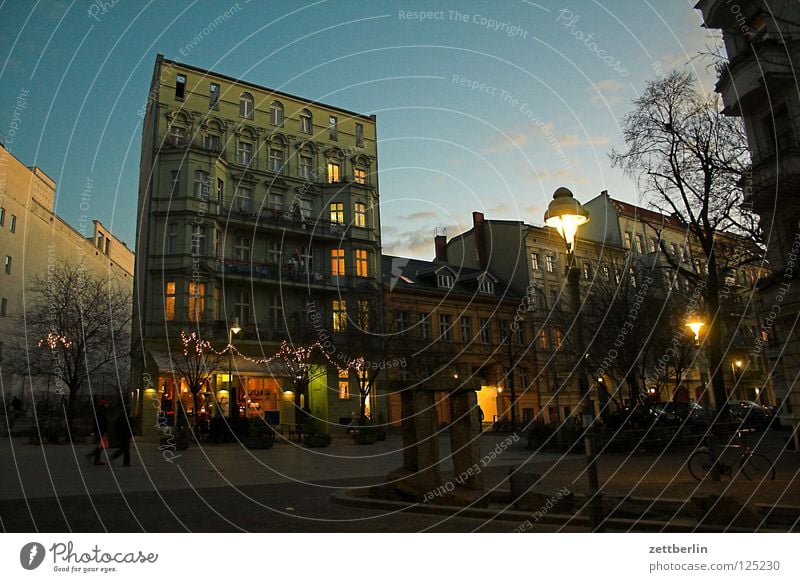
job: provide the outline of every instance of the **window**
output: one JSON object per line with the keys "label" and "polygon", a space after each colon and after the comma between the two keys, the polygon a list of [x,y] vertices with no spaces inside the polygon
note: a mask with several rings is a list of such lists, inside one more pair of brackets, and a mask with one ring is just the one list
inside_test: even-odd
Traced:
{"label": "window", "polygon": [[651,237],[648,241],[648,252],[653,253],[655,253],[658,247],[658,241],[657,237]]}
{"label": "window", "polygon": [[308,134],[312,134],[313,130],[312,115],[310,111],[306,109],[303,109],[300,114],[300,131]]}
{"label": "window", "polygon": [[525,345],[525,331],[521,321],[515,331],[515,338],[517,345],[521,346]]}
{"label": "window", "polygon": [[8,303],[7,298],[3,297],[5,298],[0,299],[0,316],[6,316],[7,314],[7,307]]}
{"label": "window", "polygon": [[643,239],[641,234],[636,234],[635,239],[635,248],[637,253],[642,254],[644,253]]}
{"label": "window", "polygon": [[238,318],[241,325],[247,325],[250,321],[250,294],[245,291],[239,291],[238,295],[235,296],[234,311],[235,314]]}
{"label": "window", "polygon": [[299,176],[304,179],[308,180],[312,180],[312,172],[313,160],[311,156],[303,154],[299,155]]}
{"label": "window", "polygon": [[439,318],[440,338],[444,341],[448,341],[448,342],[453,340],[452,331],[452,320],[451,315],[447,314],[440,314]]}
{"label": "window", "polygon": [[284,154],[282,149],[278,148],[270,148],[269,153],[269,169],[273,172],[280,173],[283,171],[284,159]]}
{"label": "window", "polygon": [[192,256],[205,256],[207,253],[207,249],[206,242],[207,238],[206,227],[201,225],[192,225]]}
{"label": "window", "polygon": [[185,75],[179,74],[176,75],[175,96],[175,100],[183,100],[185,96],[185,91],[187,79]]}
{"label": "window", "polygon": [[5,264],[4,269],[6,274],[11,274],[12,262],[12,257],[7,255],[5,258]]}
{"label": "window", "polygon": [[546,255],[545,259],[546,261],[546,270],[551,273],[554,272],[554,257],[551,255]]}
{"label": "window", "polygon": [[281,258],[282,252],[280,243],[275,241],[269,241],[267,248],[267,262],[277,265],[281,263]]}
{"label": "window", "polygon": [[236,190],[237,208],[241,212],[249,212],[252,208],[253,192],[251,188],[237,186]]}
{"label": "window", "polygon": [[369,300],[363,299],[357,300],[357,324],[360,329],[366,331],[370,329],[370,304]]}
{"label": "window", "polygon": [[471,317],[467,316],[461,316],[460,321],[460,326],[461,340],[466,343],[472,341],[472,321]]}
{"label": "window", "polygon": [[480,280],[479,287],[479,291],[483,293],[494,294],[494,282],[488,277],[484,277]]}
{"label": "window", "polygon": [[344,299],[334,299],[332,303],[333,330],[337,332],[342,332],[346,330],[347,323],[346,302]]}
{"label": "window", "polygon": [[510,342],[510,334],[509,330],[510,326],[508,320],[499,320],[498,323],[499,336],[502,343],[505,344]]}
{"label": "window", "polygon": [[268,316],[270,325],[273,329],[280,330],[284,329],[283,312],[281,297],[278,295],[273,295],[268,297],[267,302]]}
{"label": "window", "polygon": [[104,236],[102,232],[98,232],[97,237],[96,245],[102,252],[103,246],[103,240]]}
{"label": "window", "polygon": [[165,284],[165,320],[169,321],[173,321],[175,317],[176,283],[173,281],[167,281]]}
{"label": "window", "polygon": [[238,141],[237,158],[237,162],[242,165],[250,165],[252,161],[253,144],[248,142],[242,141]]}
{"label": "window", "polygon": [[276,212],[281,212],[284,210],[285,202],[285,198],[284,194],[278,193],[274,193],[270,192],[268,196],[268,208]]}
{"label": "window", "polygon": [[553,328],[553,341],[556,348],[560,348],[562,344],[563,340],[563,331],[559,328]]}
{"label": "window", "polygon": [[176,147],[184,147],[187,142],[187,135],[186,130],[184,127],[172,125],[170,129],[168,140],[169,145]]}
{"label": "window", "polygon": [[447,271],[442,273],[437,273],[437,286],[441,288],[451,288],[453,285],[453,278]]}
{"label": "window", "polygon": [[354,179],[355,183],[365,185],[367,180],[366,173],[366,169],[358,167],[354,169]]}
{"label": "window", "polygon": [[189,321],[194,322],[204,321],[205,299],[205,283],[193,282],[189,282],[189,311],[188,313]]}
{"label": "window", "polygon": [[369,277],[368,268],[368,257],[367,250],[361,249],[355,249],[356,271],[356,275],[359,277]]}
{"label": "window", "polygon": [[251,240],[247,237],[235,236],[234,252],[235,258],[241,261],[251,261]]}
{"label": "window", "polygon": [[215,83],[210,83],[209,88],[209,108],[214,109],[218,109],[218,107],[220,96],[220,88],[219,84]]}
{"label": "window", "polygon": [[16,215],[11,214],[10,228],[10,232],[15,234],[16,230],[16,225],[17,219]]}
{"label": "window", "polygon": [[680,250],[677,244],[672,242],[670,246],[671,250],[672,258],[676,260],[678,260],[682,259]]}
{"label": "window", "polygon": [[544,350],[548,349],[549,345],[548,336],[547,332],[543,327],[539,333],[537,338],[538,342],[538,347]]}
{"label": "window", "polygon": [[602,266],[603,276],[606,281],[610,281],[610,271],[608,265],[604,265]]}
{"label": "window", "polygon": [[252,96],[248,93],[242,93],[240,96],[239,106],[240,108],[239,112],[239,116],[245,119],[252,120],[254,115],[254,101]]}
{"label": "window", "polygon": [[199,199],[204,200],[208,200],[210,195],[210,187],[211,183],[209,174],[202,170],[196,170],[194,173],[194,196]]}
{"label": "window", "polygon": [[401,334],[403,334],[408,330],[410,320],[408,311],[397,311],[395,318],[396,331]]}
{"label": "window", "polygon": [[216,134],[203,134],[203,149],[213,152],[221,152],[221,145],[220,136]]}
{"label": "window", "polygon": [[302,218],[308,220],[312,218],[313,212],[313,202],[311,199],[303,198],[298,198],[297,202]]}
{"label": "window", "polygon": [[337,118],[334,116],[329,116],[329,124],[328,122],[329,130],[329,139],[335,141],[337,140]]}
{"label": "window", "polygon": [[0,227],[4,226],[5,224],[5,216],[6,212],[5,208],[0,208]]}
{"label": "window", "polygon": [[278,101],[273,101],[270,106],[270,124],[275,126],[282,127],[284,126],[284,108],[282,104]]}
{"label": "window", "polygon": [[338,377],[338,392],[340,400],[346,400],[350,398],[349,387],[349,372],[348,368],[343,370],[339,370]]}
{"label": "window", "polygon": [[626,231],[624,235],[625,239],[625,247],[629,249],[632,248],[632,236],[631,232]]}
{"label": "window", "polygon": [[180,170],[172,170],[170,173],[170,181],[171,193],[174,197],[180,194]]}
{"label": "window", "polygon": [[331,249],[331,276],[345,276],[345,264],[344,249]]}
{"label": "window", "polygon": [[217,204],[221,207],[224,203],[224,182],[221,178],[217,178]]}
{"label": "window", "polygon": [[168,225],[167,244],[167,254],[177,254],[178,236],[178,223],[171,223]]}
{"label": "window", "polygon": [[532,252],[530,256],[531,256],[531,266],[533,270],[539,270],[540,268],[539,261],[539,257],[538,253]]}
{"label": "window", "polygon": [[[527,390],[529,386],[528,371],[526,367],[520,367],[519,370],[520,383],[523,390]],[[533,416],[531,412],[531,417]]]}
{"label": "window", "polygon": [[426,339],[426,340],[431,338],[430,315],[431,314],[421,313],[419,315],[419,323],[420,335],[421,339]]}
{"label": "window", "polygon": [[330,222],[338,224],[344,224],[344,203],[330,203]]}
{"label": "window", "polygon": [[366,205],[363,203],[355,203],[354,208],[354,225],[357,227],[366,228]]}
{"label": "window", "polygon": [[633,288],[637,288],[637,281],[635,269],[631,267],[629,270],[630,283]]}
{"label": "window", "polygon": [[364,145],[363,124],[359,123],[355,123],[355,139],[357,147],[363,147]]}
{"label": "window", "polygon": [[583,263],[583,275],[586,280],[592,279],[593,271],[592,266],[590,262],[587,261]]}
{"label": "window", "polygon": [[481,344],[491,344],[491,333],[490,320],[487,318],[481,318],[480,321],[481,330],[480,328]]}
{"label": "window", "polygon": [[336,162],[331,162],[329,161],[327,165],[327,171],[328,183],[337,183],[341,181],[341,165]]}

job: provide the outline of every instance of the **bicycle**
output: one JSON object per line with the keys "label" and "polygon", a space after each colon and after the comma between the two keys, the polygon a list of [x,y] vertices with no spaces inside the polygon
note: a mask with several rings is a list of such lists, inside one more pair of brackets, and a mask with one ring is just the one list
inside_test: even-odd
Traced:
{"label": "bicycle", "polygon": [[[715,462],[718,467],[720,475],[731,476],[742,474],[747,480],[766,480],[770,481],[775,479],[776,473],[773,462],[763,454],[754,453],[748,445],[735,444],[733,445],[724,445],[720,448],[731,449],[740,449],[739,457],[729,464],[723,461],[718,454],[715,458],[708,446],[701,447],[689,457],[687,464],[689,471],[696,480],[701,481],[709,476],[714,468]],[[737,433],[737,440],[741,439],[741,433]]]}

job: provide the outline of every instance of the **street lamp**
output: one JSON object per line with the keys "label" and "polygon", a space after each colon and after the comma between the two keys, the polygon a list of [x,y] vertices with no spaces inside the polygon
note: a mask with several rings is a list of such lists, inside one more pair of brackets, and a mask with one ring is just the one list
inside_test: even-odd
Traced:
{"label": "street lamp", "polygon": [[580,312],[580,291],[579,284],[580,272],[576,264],[574,253],[578,228],[589,221],[589,213],[574,197],[569,189],[560,186],[553,194],[553,198],[544,215],[544,221],[546,225],[556,229],[565,242],[567,250],[567,277],[570,288],[574,315],[573,329],[575,329],[576,345],[579,356],[578,366],[578,377],[581,397],[583,401],[584,442],[588,474],[591,521],[593,531],[603,531],[603,508],[599,488],[599,482],[596,459],[594,436],[595,431],[593,406],[589,398],[589,385],[585,360],[586,349]]}
{"label": "street lamp", "polygon": [[[700,333],[705,324],[703,321],[696,317],[692,317],[685,324],[694,334],[696,353],[696,359],[698,367],[702,392],[705,396],[707,392],[707,379],[703,357],[700,345]],[[712,456],[715,459],[719,458],[718,442],[713,431],[709,430],[706,438],[706,442]],[[712,466],[711,476],[713,481],[721,481],[721,473],[719,463],[714,462]]]}
{"label": "street lamp", "polygon": [[228,344],[229,356],[229,373],[228,377],[229,383],[229,398],[230,418],[236,418],[238,415],[238,395],[233,380],[232,370],[233,368],[233,336],[239,333],[241,329],[239,325],[238,317],[234,319],[233,325],[229,329],[229,340]]}
{"label": "street lamp", "polygon": [[693,318],[688,321],[685,325],[693,332],[696,346],[699,346],[700,340],[700,330],[704,327],[705,323],[699,319]]}

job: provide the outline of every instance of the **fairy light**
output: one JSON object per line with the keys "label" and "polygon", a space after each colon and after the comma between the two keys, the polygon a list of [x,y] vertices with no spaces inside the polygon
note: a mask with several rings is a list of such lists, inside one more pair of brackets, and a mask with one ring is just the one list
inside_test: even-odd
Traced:
{"label": "fairy light", "polygon": [[38,344],[39,347],[46,345],[49,349],[54,350],[60,345],[66,349],[68,349],[72,346],[72,342],[68,340],[66,336],[61,335],[51,332],[44,338],[39,341]]}

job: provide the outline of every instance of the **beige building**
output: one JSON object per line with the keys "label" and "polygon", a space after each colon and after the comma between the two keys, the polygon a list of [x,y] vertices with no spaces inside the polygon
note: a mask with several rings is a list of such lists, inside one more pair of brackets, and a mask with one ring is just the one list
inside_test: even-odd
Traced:
{"label": "beige building", "polygon": [[[157,57],[143,127],[138,219],[132,386],[148,398],[143,408],[143,432],[155,432],[166,415],[174,415],[176,398],[190,414],[224,414],[237,417],[270,414],[282,423],[292,423],[300,406],[325,423],[347,418],[359,409],[357,394],[338,390],[341,372],[326,359],[317,359],[309,386],[297,388],[290,373],[279,359],[261,363],[275,356],[284,340],[295,347],[310,346],[326,338],[341,336],[355,309],[380,302],[380,215],[378,205],[378,167],[375,117],[305,99],[242,80]],[[177,348],[180,331],[196,332],[222,352],[231,338],[237,352],[232,362],[214,374],[204,389],[196,412],[185,382],[168,353]]]}
{"label": "beige building", "polygon": [[[84,264],[95,276],[116,279],[128,293],[132,292],[134,256],[132,251],[100,222],[82,214],[77,230],[54,213],[56,183],[38,167],[27,167],[4,148],[0,146],[0,253],[4,269],[0,273],[0,368],[4,357],[24,327],[24,307],[25,295],[36,277],[45,275],[49,266],[65,263]],[[51,387],[47,378],[28,378],[2,370],[2,387],[5,395],[22,395],[27,403],[30,399],[30,390],[46,390]],[[78,203],[87,208],[94,185],[88,181]],[[105,387],[97,386],[98,392],[102,393]],[[108,387],[110,395],[117,389]]]}

